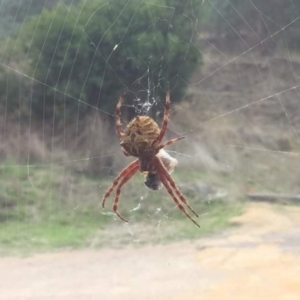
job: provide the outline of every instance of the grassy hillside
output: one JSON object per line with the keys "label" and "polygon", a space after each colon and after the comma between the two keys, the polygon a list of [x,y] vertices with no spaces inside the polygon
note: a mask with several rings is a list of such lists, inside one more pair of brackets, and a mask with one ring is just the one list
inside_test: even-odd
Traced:
{"label": "grassy hillside", "polygon": [[167,137],[183,135],[187,138],[169,150],[180,161],[173,176],[191,204],[200,215],[200,229],[193,225],[176,207],[165,191],[151,191],[145,188],[141,175],[136,175],[123,190],[120,202],[120,212],[130,219],[129,226],[118,220],[112,212],[112,196],[108,201],[104,212],[100,206],[102,195],[115,176],[131,159],[124,157],[119,149],[118,140],[109,126],[105,124],[100,115],[79,121],[77,130],[70,124],[61,124],[55,127],[50,124],[24,123],[7,118],[1,124],[2,154],[0,192],[0,248],[2,252],[15,251],[49,250],[64,247],[92,247],[105,245],[118,246],[125,244],[138,244],[152,242],[165,242],[171,239],[194,238],[228,227],[230,217],[240,213],[245,195],[253,192],[298,193],[299,163],[299,144],[298,133],[300,128],[299,109],[299,97],[295,88],[299,79],[299,57],[295,54],[288,59],[279,53],[271,57],[263,57],[258,53],[249,53],[242,56],[231,56],[222,49],[221,54],[213,47],[205,45],[205,63],[201,72],[195,73],[184,102],[172,107],[171,120]]}
{"label": "grassy hillside", "polygon": [[[119,246],[131,243],[136,239],[136,243],[163,242],[170,240],[186,238],[195,238],[222,228],[228,224],[228,218],[241,212],[241,207],[230,203],[226,203],[227,199],[205,201],[192,193],[186,190],[191,204],[200,215],[201,230],[192,224],[174,205],[170,197],[163,191],[156,192],[145,189],[142,176],[136,176],[124,189],[120,203],[120,213],[130,219],[129,226],[119,220],[112,211],[113,196],[109,198],[104,211],[100,205],[105,190],[111,182],[111,176],[104,180],[74,174],[61,166],[41,167],[34,167],[30,168],[8,165],[2,167],[0,188],[1,202],[0,225],[0,249],[1,253],[42,251],[60,248],[67,248],[107,246]],[[180,182],[180,171],[175,178]]]}

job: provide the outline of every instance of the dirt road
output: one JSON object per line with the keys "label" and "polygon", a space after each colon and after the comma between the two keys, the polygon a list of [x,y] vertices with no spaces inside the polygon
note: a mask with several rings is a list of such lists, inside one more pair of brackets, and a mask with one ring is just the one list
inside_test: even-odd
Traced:
{"label": "dirt road", "polygon": [[73,300],[90,299],[117,300],[154,299],[158,300],[233,299],[237,300],[256,299],[271,299],[300,300],[300,208],[291,207],[279,208],[265,204],[255,204],[249,206],[243,215],[231,221],[242,226],[217,236],[196,241],[116,250],[106,249],[95,251],[83,251],[36,255],[28,258],[5,257],[0,259],[0,300]]}

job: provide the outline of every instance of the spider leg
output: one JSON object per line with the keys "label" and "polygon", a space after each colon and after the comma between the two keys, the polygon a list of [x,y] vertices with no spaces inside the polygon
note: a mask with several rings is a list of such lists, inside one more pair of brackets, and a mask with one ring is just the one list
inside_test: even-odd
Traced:
{"label": "spider leg", "polygon": [[[179,209],[197,226],[200,227],[200,226],[191,216],[176,197],[173,192],[170,186],[171,185],[182,202],[186,204],[189,209],[198,217],[197,213],[190,207],[187,201],[180,192],[173,181],[161,162],[157,157],[155,161],[158,172],[157,173],[161,181],[172,198],[176,204]],[[167,176],[168,174],[169,178]]]}
{"label": "spider leg", "polygon": [[163,170],[162,171],[165,176],[166,179],[174,190],[175,190],[175,192],[182,202],[194,213],[196,217],[200,217],[199,216],[189,204],[188,202],[182,194],[172,178],[169,173],[166,169],[162,163],[161,164],[163,168]]}
{"label": "spider leg", "polygon": [[116,132],[120,139],[121,138],[125,135],[124,134],[122,130],[121,115],[121,107],[125,97],[126,93],[124,92],[123,92],[119,99],[118,103],[116,107],[115,113],[116,121]]}
{"label": "spider leg", "polygon": [[123,177],[124,177],[129,173],[130,173],[132,169],[138,167],[138,160],[135,160],[119,173],[117,177],[114,180],[112,184],[103,197],[102,203],[102,207],[104,208],[106,199],[108,198],[114,189],[118,184],[120,179]]}
{"label": "spider leg", "polygon": [[117,215],[120,219],[126,222],[128,222],[129,221],[125,219],[119,214],[118,210],[118,207],[119,197],[121,193],[121,190],[122,186],[126,184],[134,174],[138,171],[139,167],[139,166],[137,163],[124,177],[118,186],[117,191],[116,189],[116,194],[115,199],[113,205],[113,210]]}
{"label": "spider leg", "polygon": [[169,118],[170,104],[170,92],[168,88],[166,95],[166,99],[165,101],[164,112],[163,121],[162,125],[161,130],[157,139],[157,140],[159,144],[162,140],[165,134],[167,127]]}
{"label": "spider leg", "polygon": [[182,136],[182,137],[175,138],[168,141],[158,146],[157,151],[158,151],[167,146],[169,146],[178,141],[184,139],[182,138],[186,138]]}

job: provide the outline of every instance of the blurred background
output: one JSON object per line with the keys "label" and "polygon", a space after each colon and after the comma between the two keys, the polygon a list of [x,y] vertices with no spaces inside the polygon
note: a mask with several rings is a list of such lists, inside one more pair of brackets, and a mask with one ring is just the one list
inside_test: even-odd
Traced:
{"label": "blurred background", "polygon": [[[296,278],[299,273],[300,233],[299,187],[300,181],[299,140],[300,120],[300,1],[275,0],[148,0],[1,0],[0,5],[0,221],[0,265],[7,270],[4,286],[0,290],[5,299],[45,299],[90,299],[99,295],[106,299],[198,299],[272,299],[298,299],[300,283]],[[181,136],[186,138],[165,150],[180,162],[171,176],[199,215],[200,230],[183,215],[165,190],[153,191],[145,188],[143,175],[137,174],[122,190],[119,207],[120,213],[130,220],[129,224],[122,223],[112,211],[113,193],[102,210],[101,204],[103,195],[115,177],[133,158],[123,156],[115,130],[114,111],[120,95],[128,91],[122,110],[123,127],[136,115],[149,115],[161,124],[167,86],[171,92],[171,115],[165,139]],[[89,267],[93,256],[94,277],[90,278],[82,271]],[[63,277],[71,284],[57,284],[61,267],[66,273]],[[133,287],[149,284],[154,287],[150,294]],[[30,255],[30,265],[38,267],[40,271],[25,269],[29,262],[19,257]],[[112,264],[110,273],[122,272],[122,276],[110,277],[102,270],[109,270],[109,260]],[[75,284],[78,279],[91,288],[81,289]],[[29,273],[24,282],[19,279]],[[167,278],[164,285],[160,279]]]}

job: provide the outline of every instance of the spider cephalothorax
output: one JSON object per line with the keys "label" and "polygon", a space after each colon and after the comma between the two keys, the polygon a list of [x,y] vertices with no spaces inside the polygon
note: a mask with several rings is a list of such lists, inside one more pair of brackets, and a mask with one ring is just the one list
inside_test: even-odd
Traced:
{"label": "spider cephalothorax", "polygon": [[186,205],[198,218],[197,213],[193,210],[179,190],[169,173],[177,163],[172,167],[172,162],[165,152],[160,152],[161,149],[174,143],[183,138],[182,136],[168,141],[164,143],[161,143],[166,131],[169,117],[170,101],[170,94],[168,90],[166,97],[163,121],[161,130],[153,119],[147,116],[137,116],[127,125],[124,131],[122,131],[121,116],[120,110],[125,97],[125,93],[121,96],[116,108],[116,132],[120,139],[120,144],[126,156],[133,156],[138,158],[126,167],[115,179],[112,185],[104,195],[102,205],[104,208],[105,202],[115,187],[117,187],[116,196],[114,202],[113,209],[117,216],[124,221],[129,222],[121,216],[118,211],[118,204],[122,186],[135,174],[138,170],[146,175],[146,185],[153,189],[158,189],[160,184],[163,184],[180,210],[198,226],[200,225],[190,216],[182,204]]}

